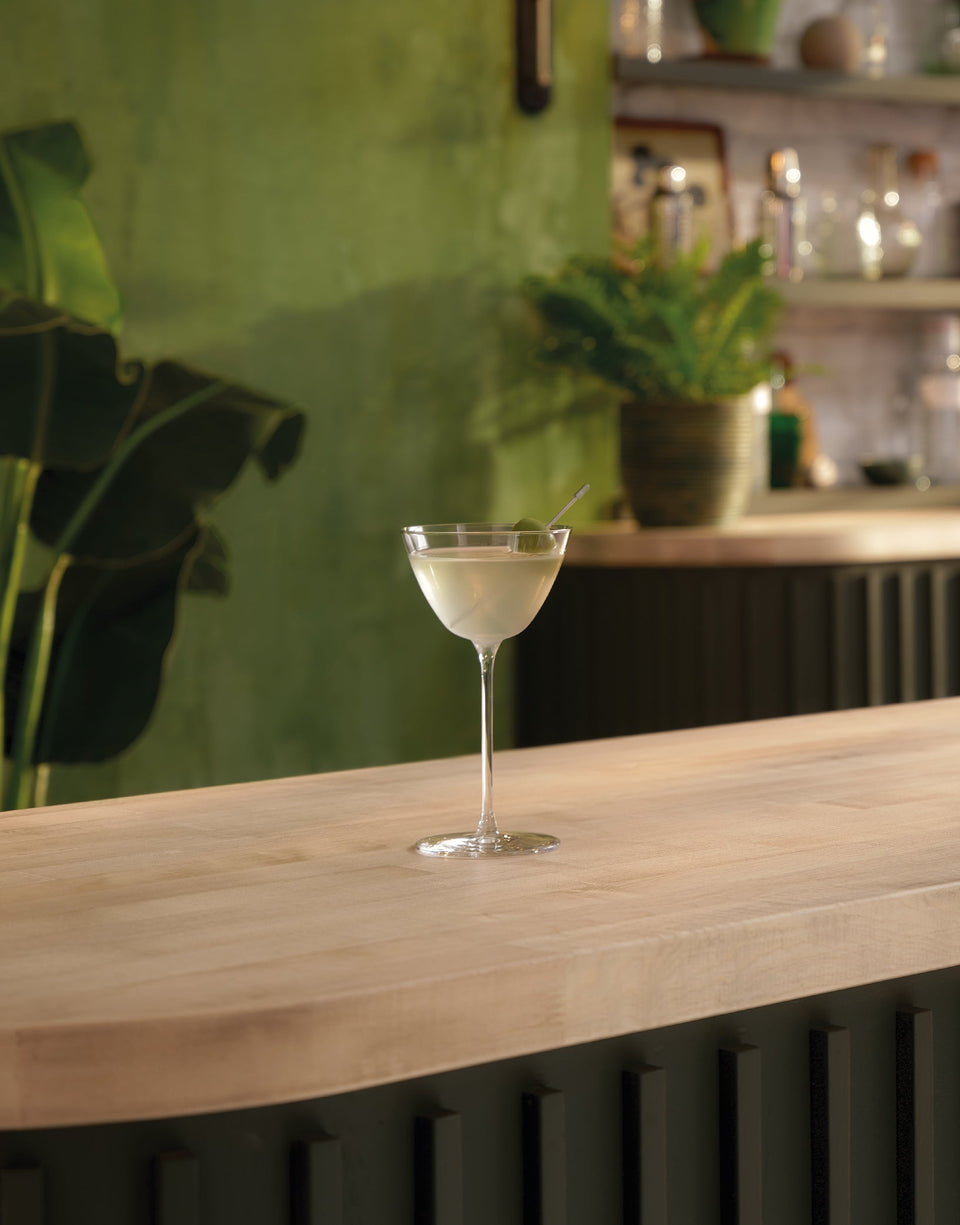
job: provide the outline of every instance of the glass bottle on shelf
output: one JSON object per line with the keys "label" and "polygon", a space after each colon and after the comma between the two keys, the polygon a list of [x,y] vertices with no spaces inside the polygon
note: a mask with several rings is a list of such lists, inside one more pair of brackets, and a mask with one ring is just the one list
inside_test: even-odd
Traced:
{"label": "glass bottle on shelf", "polygon": [[761,252],[766,262],[765,267],[768,274],[782,280],[799,281],[803,276],[805,263],[813,250],[806,234],[806,203],[801,194],[801,174],[796,149],[784,148],[773,151],[768,157],[767,172],[767,185],[760,198],[760,226]]}
{"label": "glass bottle on shelf", "polygon": [[859,204],[856,198],[829,189],[822,192],[820,200],[820,210],[813,236],[817,274],[826,278],[859,277],[861,270],[857,225]]}
{"label": "glass bottle on shelf", "polygon": [[909,215],[916,220],[922,240],[916,260],[911,269],[912,275],[919,277],[942,277],[954,274],[956,256],[953,229],[957,223],[956,209],[946,202],[939,178],[939,158],[935,149],[914,149],[907,158],[908,175],[905,183],[904,204]]}
{"label": "glass bottle on shelf", "polygon": [[613,49],[623,55],[644,59],[651,63],[659,63],[663,56],[663,19],[662,0],[612,0],[611,8],[612,36]]}
{"label": "glass bottle on shelf", "polygon": [[871,78],[878,78],[886,75],[888,66],[891,12],[888,0],[845,0],[839,14],[851,21],[860,30],[862,41],[860,69],[861,74]]}
{"label": "glass bottle on shelf", "polygon": [[772,387],[770,382],[758,383],[748,395],[753,411],[753,429],[752,452],[753,466],[751,489],[754,494],[765,491],[770,487],[771,473],[771,431]]}
{"label": "glass bottle on shelf", "polygon": [[701,39],[689,0],[610,0],[610,38],[613,51],[621,55],[645,60],[651,64],[698,54],[701,47]]}
{"label": "glass bottle on shelf", "polygon": [[768,417],[769,427],[768,450],[769,474],[769,486],[774,489],[794,487],[801,483],[800,457],[803,427],[801,418],[792,405],[783,403],[784,392],[790,360],[785,354],[774,354],[771,370],[771,410]]}
{"label": "glass bottle on shelf", "polygon": [[694,198],[686,183],[687,175],[683,166],[669,162],[658,169],[657,186],[650,203],[650,229],[660,261],[669,265],[677,253],[690,253],[694,244]]}
{"label": "glass bottle on shelf", "polygon": [[868,280],[907,275],[915,260],[922,241],[918,225],[905,215],[901,207],[897,153],[895,146],[883,145],[869,148],[870,186],[862,195],[857,227],[862,277]]}
{"label": "glass bottle on shelf", "polygon": [[931,480],[940,484],[960,484],[960,315],[935,315],[924,318],[916,384],[917,396],[924,420],[926,453],[928,457],[928,470]]}

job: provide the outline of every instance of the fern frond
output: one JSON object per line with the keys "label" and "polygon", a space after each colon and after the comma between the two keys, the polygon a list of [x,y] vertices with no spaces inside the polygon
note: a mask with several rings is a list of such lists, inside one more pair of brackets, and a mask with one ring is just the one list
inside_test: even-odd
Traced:
{"label": "fern frond", "polygon": [[552,277],[529,277],[522,289],[538,312],[545,328],[537,352],[542,361],[594,378],[630,395],[701,402],[747,392],[767,375],[766,349],[779,315],[781,298],[764,279],[759,241],[729,252],[712,275],[703,274],[706,246],[667,262],[658,259],[651,238],[643,239],[620,258],[574,257]]}

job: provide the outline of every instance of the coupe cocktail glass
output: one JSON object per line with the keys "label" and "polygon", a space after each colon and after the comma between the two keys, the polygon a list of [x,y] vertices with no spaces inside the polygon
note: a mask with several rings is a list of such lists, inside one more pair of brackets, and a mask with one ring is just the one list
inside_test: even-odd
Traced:
{"label": "coupe cocktail glass", "polygon": [[482,766],[481,809],[477,831],[427,836],[416,843],[416,850],[425,855],[472,858],[548,851],[556,848],[560,841],[551,835],[524,832],[503,834],[498,828],[494,812],[492,779],[493,679],[494,660],[501,642],[520,633],[535,617],[550,590],[560,567],[569,535],[566,526],[521,531],[506,525],[476,524],[445,524],[405,527],[402,534],[416,579],[439,620],[454,634],[473,642],[481,668],[481,746]]}

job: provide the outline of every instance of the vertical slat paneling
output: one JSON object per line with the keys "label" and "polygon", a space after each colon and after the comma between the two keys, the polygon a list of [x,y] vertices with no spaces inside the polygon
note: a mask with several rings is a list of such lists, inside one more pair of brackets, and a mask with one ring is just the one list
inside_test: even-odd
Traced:
{"label": "vertical slat paneling", "polygon": [[755,1046],[742,1045],[720,1049],[719,1057],[720,1218],[722,1225],[762,1225],[762,1134],[761,1051]]}
{"label": "vertical slat paneling", "polygon": [[[530,644],[535,645],[538,668],[525,679],[537,713],[521,743],[546,743],[595,735],[607,718],[620,718],[621,693],[599,693],[589,682],[589,666],[609,668],[611,644],[596,633],[596,606],[601,604],[610,610],[610,634],[620,641],[624,636],[626,612],[632,601],[629,591],[632,575],[615,572],[581,573],[561,568],[554,589],[535,620],[536,633],[525,640],[518,654],[522,658]],[[571,661],[572,667],[556,667],[555,644],[565,635],[568,641],[571,633],[586,633],[592,642],[589,654]],[[632,669],[632,644],[624,652],[625,667]],[[542,626],[536,624],[545,612],[549,618]],[[559,592],[556,586],[565,579],[565,585]],[[550,632],[545,636],[540,632],[546,627]]]}
{"label": "vertical slat paneling", "polygon": [[667,1217],[666,1082],[666,1073],[663,1068],[644,1065],[640,1068],[625,1070],[622,1080],[623,1110],[623,1181],[624,1225],[666,1225]]}
{"label": "vertical slat paneling", "polygon": [[709,724],[736,721],[743,718],[745,675],[743,659],[745,649],[743,607],[743,585],[738,570],[719,570],[707,576],[701,575],[701,600],[704,606],[701,618],[703,673],[702,679],[704,723]]}
{"label": "vertical slat paneling", "polygon": [[523,1095],[522,1105],[524,1225],[567,1225],[566,1132],[564,1096],[560,1091],[548,1088],[539,1088]]}
{"label": "vertical slat paneling", "polygon": [[827,579],[821,569],[791,572],[789,578],[789,600],[787,610],[787,638],[789,687],[788,704],[783,713],[799,714],[820,712],[831,708],[829,683],[830,635]]}
{"label": "vertical slat paneling", "polygon": [[879,628],[880,650],[880,677],[879,704],[893,703],[902,700],[900,691],[901,671],[901,640],[899,632],[900,618],[900,568],[884,567],[878,570],[877,575],[880,592],[880,613]]}
{"label": "vertical slat paneling", "polygon": [[897,572],[897,602],[899,671],[899,691],[897,696],[900,701],[915,701],[919,695],[918,690],[916,659],[917,645],[915,575],[912,567],[900,566]]}
{"label": "vertical slat paneling", "polygon": [[461,1116],[456,1112],[438,1111],[417,1117],[415,1125],[415,1210],[414,1217],[416,1225],[463,1225],[463,1211]]}
{"label": "vertical slat paneling", "polygon": [[878,569],[872,569],[866,572],[866,612],[863,628],[865,636],[866,661],[867,665],[867,701],[869,705],[881,705],[884,701],[884,626],[883,573]]}
{"label": "vertical slat paneling", "polygon": [[[612,687],[606,692],[590,684],[591,668],[610,669],[620,660],[628,675],[635,676],[642,647],[630,633],[630,615],[637,602],[636,585],[642,575],[612,571],[577,575],[571,613],[563,627],[569,642],[570,635],[589,634],[591,649],[572,669],[556,666],[556,635],[551,641],[542,662],[544,675],[554,671],[569,675],[563,684],[563,709],[570,712],[569,721],[543,691],[542,677],[534,678],[541,706],[550,706],[550,719],[561,721],[562,733],[553,739],[587,738],[607,734],[606,727],[631,716],[629,687]],[[533,625],[555,600],[553,592]],[[598,623],[600,607],[604,610],[604,622]],[[600,632],[600,623],[610,631]],[[570,676],[575,676],[575,684],[571,685]]]}
{"label": "vertical slat paneling", "polygon": [[933,654],[931,634],[931,588],[933,576],[941,565],[933,565],[914,568],[912,588],[913,596],[914,655],[916,676],[916,700],[930,699],[933,691]]}
{"label": "vertical slat paneling", "polygon": [[175,1151],[162,1154],[155,1159],[153,1174],[153,1225],[200,1225],[199,1185],[199,1162],[192,1153],[185,1151]]}
{"label": "vertical slat paneling", "polygon": [[946,577],[944,570],[940,567],[933,567],[931,571],[930,588],[930,637],[932,688],[932,697],[939,698],[948,696],[948,639]]}
{"label": "vertical slat paneling", "polygon": [[796,568],[573,568],[562,570],[546,607],[517,643],[516,739],[520,745],[560,742],[766,717],[960,694],[960,565],[936,560],[929,563]]}
{"label": "vertical slat paneling", "polygon": [[677,670],[681,663],[675,649],[679,638],[675,633],[674,621],[678,614],[673,593],[674,577],[669,571],[658,571],[651,575],[650,595],[653,618],[653,634],[651,640],[664,646],[650,660],[648,684],[652,684],[654,707],[655,726],[673,728],[675,724],[676,703],[675,699]]}
{"label": "vertical slat paneling", "polygon": [[37,1166],[15,1166],[0,1169],[0,1225],[44,1225],[43,1171]]}
{"label": "vertical slat paneling", "polygon": [[293,1147],[291,1158],[291,1191],[292,1225],[343,1225],[342,1151],[340,1140],[322,1133],[299,1140]]}
{"label": "vertical slat paneling", "polygon": [[896,1122],[897,1144],[897,1225],[934,1225],[934,1095],[933,1014],[929,1010],[910,1008],[897,1011],[896,1020]]}
{"label": "vertical slat paneling", "polygon": [[746,668],[745,687],[746,691],[745,716],[752,719],[774,717],[788,713],[787,703],[790,685],[790,663],[786,647],[787,639],[785,628],[788,619],[786,579],[782,571],[757,568],[746,575],[744,601],[744,640],[748,645],[745,655]]}
{"label": "vertical slat paneling", "polygon": [[839,710],[859,707],[868,704],[869,676],[869,656],[866,628],[865,580],[861,574],[843,569],[834,573],[831,586],[831,672],[833,708]]}
{"label": "vertical slat paneling", "polygon": [[955,563],[944,567],[944,589],[945,621],[947,626],[945,670],[946,674],[946,687],[948,696],[960,694],[960,636],[955,630],[960,621],[960,565]]}
{"label": "vertical slat paneling", "polygon": [[846,1028],[828,1026],[810,1030],[810,1065],[812,1225],[851,1225],[851,1102],[850,1035]]}
{"label": "vertical slat paneling", "polygon": [[686,649],[682,655],[675,645],[672,653],[674,662],[672,681],[668,691],[670,725],[679,728],[701,725],[703,657],[703,634],[698,608],[698,592],[700,577],[696,570],[678,570],[672,571],[667,589],[674,612],[672,630],[676,644],[686,643]]}

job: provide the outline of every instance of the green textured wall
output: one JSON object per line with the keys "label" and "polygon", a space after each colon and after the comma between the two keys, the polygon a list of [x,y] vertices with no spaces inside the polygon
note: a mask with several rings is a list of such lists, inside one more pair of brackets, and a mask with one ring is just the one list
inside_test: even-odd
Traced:
{"label": "green textured wall", "polygon": [[595,486],[581,522],[611,493],[615,460],[609,406],[584,400],[533,373],[525,355],[528,318],[511,291],[524,271],[549,268],[570,251],[603,249],[607,223],[608,94],[605,8],[594,0],[556,0],[556,103],[539,118],[523,117],[512,104],[512,0],[231,0],[36,0],[5,13],[2,124],[6,129],[66,116],[81,123],[97,168],[86,192],[128,307],[123,349],[131,356],[174,355],[284,395],[310,414],[306,449],[295,470],[272,488],[251,471],[216,510],[232,551],[234,586],[227,602],[188,600],[155,723],[135,748],[117,763],[54,775],[53,800],[191,786],[470,751],[477,741],[477,680],[471,648],[443,632],[416,590],[398,539],[402,522],[549,514],[583,479]]}

